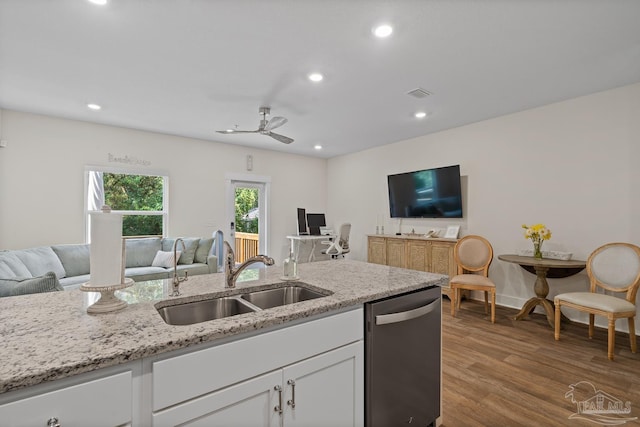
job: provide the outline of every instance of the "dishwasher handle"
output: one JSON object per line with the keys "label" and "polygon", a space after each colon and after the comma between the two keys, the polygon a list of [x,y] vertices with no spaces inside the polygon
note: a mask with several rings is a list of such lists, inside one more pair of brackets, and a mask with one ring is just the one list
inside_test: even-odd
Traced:
{"label": "dishwasher handle", "polygon": [[375,324],[380,325],[396,323],[405,321],[417,318],[425,315],[433,311],[438,305],[439,300],[437,299],[428,304],[414,309],[402,312],[395,313],[375,316]]}

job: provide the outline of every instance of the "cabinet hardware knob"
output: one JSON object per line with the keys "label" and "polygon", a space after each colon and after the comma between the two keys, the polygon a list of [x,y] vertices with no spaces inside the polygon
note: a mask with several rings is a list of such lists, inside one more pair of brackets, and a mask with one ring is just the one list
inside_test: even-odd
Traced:
{"label": "cabinet hardware knob", "polygon": [[59,425],[59,420],[55,417],[51,417],[47,422],[47,427],[61,427],[60,423]]}

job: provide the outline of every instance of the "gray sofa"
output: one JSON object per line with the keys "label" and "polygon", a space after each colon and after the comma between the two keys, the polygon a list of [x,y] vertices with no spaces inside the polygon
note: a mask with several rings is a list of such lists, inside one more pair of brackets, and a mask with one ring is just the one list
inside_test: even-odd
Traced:
{"label": "gray sofa", "polygon": [[[8,296],[29,293],[79,288],[82,283],[89,281],[90,275],[90,244],[66,244],[0,252],[0,296]],[[154,280],[172,277],[174,270],[172,265],[159,265],[160,252],[172,252],[175,238],[138,238],[134,239],[126,239],[125,248],[126,257],[125,276],[136,281]],[[177,267],[178,272],[182,277],[187,270],[190,275],[217,273],[217,257],[212,254],[213,238],[195,238],[183,238],[185,250],[180,243],[177,248],[181,253]]]}

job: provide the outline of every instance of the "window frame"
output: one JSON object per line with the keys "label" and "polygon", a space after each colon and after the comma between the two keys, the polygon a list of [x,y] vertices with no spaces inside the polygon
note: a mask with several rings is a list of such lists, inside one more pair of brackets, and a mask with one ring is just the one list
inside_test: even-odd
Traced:
{"label": "window frame", "polygon": [[[112,210],[113,213],[118,213],[124,215],[138,215],[157,216],[161,215],[163,217],[162,226],[162,237],[168,236],[169,212],[169,172],[158,170],[141,169],[130,167],[124,167],[102,166],[86,165],[84,172],[84,224],[85,242],[90,244],[90,213],[99,212],[94,210],[89,210],[89,198],[90,172],[96,172],[133,175],[155,176],[163,178],[163,207],[162,211],[144,211]],[[125,238],[143,237],[145,236],[122,236]]]}

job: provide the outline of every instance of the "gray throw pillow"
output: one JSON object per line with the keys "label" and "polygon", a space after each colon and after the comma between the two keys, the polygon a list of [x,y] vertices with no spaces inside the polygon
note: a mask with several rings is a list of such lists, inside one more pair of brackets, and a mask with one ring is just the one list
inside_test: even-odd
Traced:
{"label": "gray throw pillow", "polygon": [[[178,264],[182,265],[185,264],[193,264],[196,252],[200,238],[182,238],[186,248],[182,248],[182,244],[178,244],[177,250],[183,252],[179,259]],[[162,251],[173,251],[173,247],[177,238],[164,238],[162,242]]]}
{"label": "gray throw pillow", "polygon": [[208,238],[206,239],[200,239],[199,244],[194,257],[194,262],[199,263],[207,263],[208,257],[210,253],[213,244],[214,238]]}
{"label": "gray throw pillow", "polygon": [[60,283],[54,272],[47,272],[42,276],[31,278],[24,278],[0,279],[0,297],[4,297],[21,295],[57,291],[63,291],[64,289]]}

